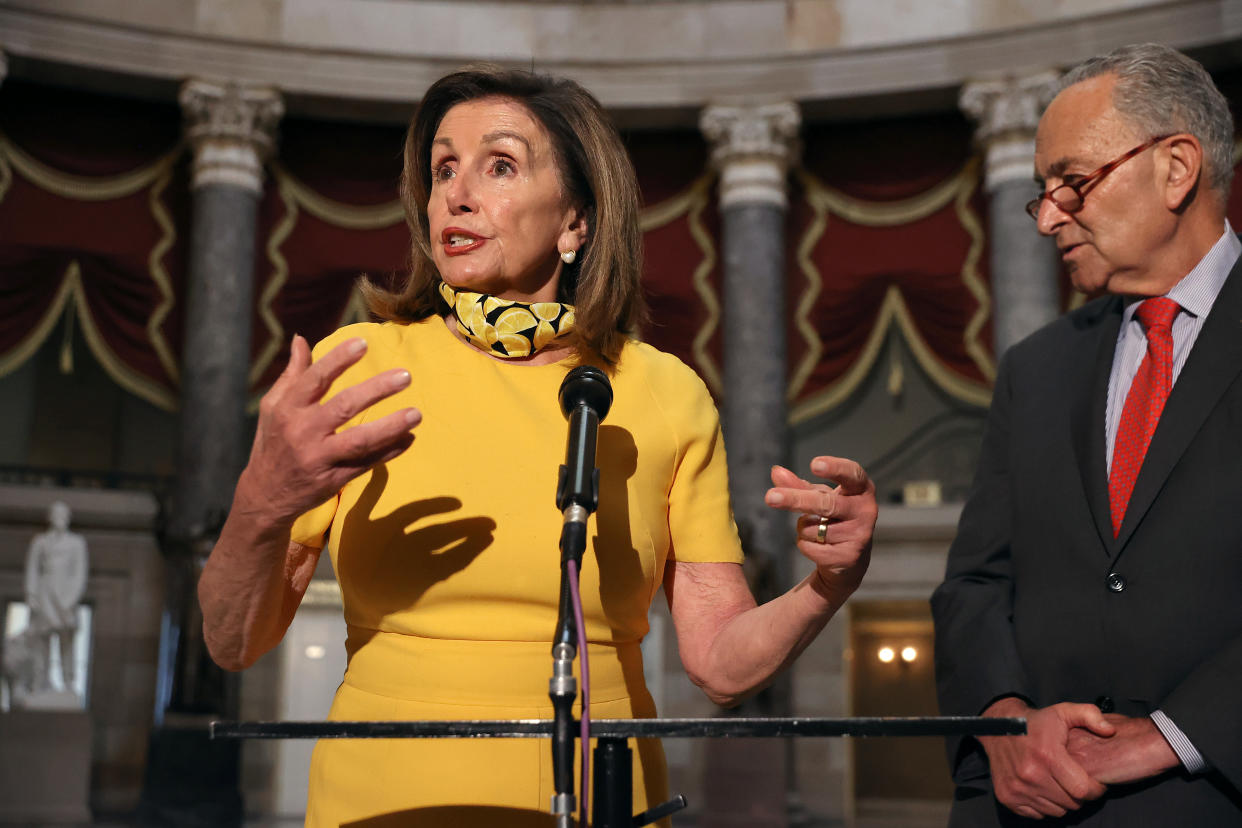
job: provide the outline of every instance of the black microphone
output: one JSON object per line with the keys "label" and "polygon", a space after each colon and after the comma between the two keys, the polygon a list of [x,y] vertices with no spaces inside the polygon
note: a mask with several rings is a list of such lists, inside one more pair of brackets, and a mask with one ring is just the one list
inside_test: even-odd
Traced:
{"label": "black microphone", "polygon": [[[612,402],[612,389],[606,374],[594,366],[578,366],[570,371],[561,384],[558,397],[563,412],[569,421],[566,461],[560,468],[556,498],[557,507],[563,512],[574,504],[586,511],[578,520],[585,523],[586,516],[596,510],[598,503],[598,485],[599,473],[596,467],[596,442],[599,423],[606,417]],[[567,513],[566,521],[573,519]]]}
{"label": "black microphone", "polygon": [[[558,828],[571,825],[575,798],[573,792],[574,721],[571,708],[578,688],[571,668],[578,644],[578,624],[573,606],[573,595],[587,540],[587,520],[598,505],[599,471],[596,465],[596,443],[599,424],[607,414],[612,402],[612,390],[607,375],[593,366],[578,366],[569,372],[560,386],[558,397],[561,408],[569,422],[565,465],[560,465],[556,502],[564,517],[560,541],[561,575],[558,615],[552,650],[554,661],[553,676],[549,683],[549,695],[554,708],[554,729],[552,744],[555,793],[552,799],[552,812],[556,815]],[[587,667],[583,651],[584,720],[587,708],[586,687]],[[584,756],[589,745],[583,742]]]}

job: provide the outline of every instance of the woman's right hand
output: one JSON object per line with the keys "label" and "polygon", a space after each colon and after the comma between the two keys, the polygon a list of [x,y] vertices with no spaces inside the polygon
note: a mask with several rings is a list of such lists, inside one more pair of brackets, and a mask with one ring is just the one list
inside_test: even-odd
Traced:
{"label": "woman's right hand", "polygon": [[293,336],[288,366],[261,400],[255,438],[249,460],[239,480],[234,504],[269,526],[289,526],[297,516],[327,500],[351,480],[374,466],[397,457],[413,443],[411,429],[421,421],[421,414],[416,408],[403,408],[378,419],[338,431],[340,427],[367,408],[407,387],[412,379],[405,369],[388,370],[340,391],[329,399],[322,400],[334,381],[366,352],[367,342],[359,337],[344,341],[312,364],[310,347],[302,336]]}

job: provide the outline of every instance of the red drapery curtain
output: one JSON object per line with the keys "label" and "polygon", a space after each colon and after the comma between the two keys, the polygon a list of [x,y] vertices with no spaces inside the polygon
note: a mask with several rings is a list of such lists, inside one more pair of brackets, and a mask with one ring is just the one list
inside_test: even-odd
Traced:
{"label": "red drapery curtain", "polygon": [[[986,405],[994,369],[987,266],[987,210],[969,123],[952,113],[806,128],[800,165],[792,171],[786,247],[787,318],[747,323],[783,325],[789,336],[789,391],[795,417],[832,407],[847,397],[869,369],[884,335],[902,335],[933,381],[967,403]],[[177,107],[84,93],[10,80],[0,87],[0,374],[16,369],[64,325],[80,325],[94,354],[118,383],[164,408],[176,408],[191,199]],[[397,200],[403,130],[397,127],[285,119],[259,206],[253,314],[252,390],[256,396],[280,373],[293,332],[317,340],[343,323],[366,318],[353,285],[359,274],[396,285],[408,267],[409,237]],[[713,175],[702,138],[690,129],[625,134],[644,197],[644,284],[652,311],[642,338],[688,361],[720,392],[721,295],[720,222]],[[1232,99],[1242,99],[1242,70],[1219,78]],[[1229,211],[1235,227],[1242,225],[1242,186],[1235,185]]]}

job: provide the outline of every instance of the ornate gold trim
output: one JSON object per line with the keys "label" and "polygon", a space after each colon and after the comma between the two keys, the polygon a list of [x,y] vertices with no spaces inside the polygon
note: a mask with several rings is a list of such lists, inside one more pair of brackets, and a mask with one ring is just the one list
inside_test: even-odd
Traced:
{"label": "ornate gold trim", "polygon": [[900,304],[896,309],[895,318],[908,345],[922,368],[943,390],[963,401],[984,408],[991,404],[992,390],[990,383],[980,383],[964,378],[945,368],[915,326],[913,316],[903,298]]}
{"label": "ornate gold trim", "polygon": [[[821,199],[811,199],[808,194],[807,202],[813,211],[814,216],[803,235],[798,247],[797,262],[807,281],[807,286],[799,300],[795,315],[795,327],[807,345],[807,351],[799,362],[786,390],[787,401],[793,402],[806,384],[823,354],[823,343],[816,328],[810,323],[810,315],[822,287],[822,278],[810,255],[828,227],[828,207]],[[818,185],[804,169],[800,168],[795,173],[807,194]]]}
{"label": "ornate gold trim", "polygon": [[[285,215],[269,234],[265,250],[273,269],[259,299],[258,311],[268,333],[268,340],[251,366],[247,382],[252,385],[260,380],[283,345],[284,328],[272,309],[272,305],[287,281],[289,273],[288,263],[280,249],[295,228],[301,210],[331,225],[350,230],[378,230],[404,222],[404,212],[399,200],[376,205],[359,206],[342,203],[321,195],[299,180],[278,162],[272,161],[269,165],[272,177],[285,207]],[[262,394],[254,394],[248,404],[248,411],[255,412]],[[352,296],[345,312],[350,310],[354,300]]]}
{"label": "ornate gold trim", "polygon": [[183,149],[179,145],[147,166],[114,176],[98,177],[85,177],[60,172],[38,161],[23,151],[0,131],[0,155],[7,156],[12,165],[22,176],[46,191],[72,200],[91,201],[113,200],[131,195],[150,185],[160,177]]}
{"label": "ornate gold trim", "polygon": [[[823,355],[823,342],[809,317],[824,280],[810,255],[825,232],[830,213],[862,226],[889,227],[921,220],[953,203],[956,216],[972,240],[960,272],[961,281],[980,304],[963,334],[966,351],[987,379],[994,379],[995,367],[985,345],[978,339],[991,309],[990,295],[977,270],[984,246],[984,230],[968,202],[979,180],[980,159],[972,156],[958,171],[923,193],[900,201],[875,203],[853,198],[824,184],[803,167],[796,172],[814,216],[798,246],[798,264],[807,279],[807,287],[798,304],[794,324],[809,347],[794,372],[786,393],[791,404],[806,385]],[[968,403],[985,406],[990,404],[991,391],[986,386],[958,376],[941,364],[914,325],[912,317],[898,287],[890,286],[862,352],[843,376],[826,389],[791,407],[790,422],[797,423],[835,407],[856,390],[873,366],[889,326],[895,321],[916,359],[933,381],[948,393]]]}
{"label": "ornate gold trim", "polygon": [[687,189],[660,202],[640,209],[639,214],[640,229],[643,233],[665,226],[690,210],[705,188],[710,184],[713,176],[710,172],[702,175],[692,183]]}
{"label": "ornate gold trim", "polygon": [[[63,314],[67,300],[74,289],[74,284],[68,277],[70,272],[66,271],[55,296],[43,316],[28,335],[6,353],[0,354],[0,376],[4,376],[20,367],[35,353],[52,331]],[[76,267],[76,261],[71,267]]]}
{"label": "ornate gold trim", "polygon": [[807,190],[806,194],[808,201],[822,203],[827,210],[855,224],[873,227],[886,227],[910,223],[927,217],[949,204],[957,195],[963,181],[970,177],[972,165],[977,166],[978,160],[971,158],[958,171],[924,192],[906,199],[889,202],[870,202],[855,198],[825,184],[804,168],[799,170],[799,176]]}
{"label": "ornate gold trim", "polygon": [[996,374],[995,364],[985,344],[978,339],[991,311],[991,298],[987,287],[983,282],[978,272],[978,264],[983,254],[985,234],[982,224],[970,205],[970,200],[980,179],[981,157],[975,156],[963,167],[954,206],[959,221],[972,240],[960,272],[961,281],[975,298],[978,304],[976,311],[968,323],[963,335],[966,350],[989,383],[994,382]]}
{"label": "ornate gold trim", "polygon": [[789,423],[796,424],[836,407],[853,393],[869,373],[881,349],[885,335],[894,313],[893,305],[903,305],[899,290],[894,286],[890,286],[881,305],[880,311],[859,356],[840,379],[806,401],[790,406]]}
{"label": "ornate gold trim", "polygon": [[892,324],[897,324],[912,353],[922,369],[944,390],[963,401],[983,407],[990,405],[991,389],[987,386],[961,378],[942,366],[915,326],[912,316],[898,287],[890,286],[885,295],[880,311],[859,357],[852,364],[844,376],[823,391],[790,408],[790,424],[800,423],[834,408],[850,396],[868,376],[881,350],[885,335]]}
{"label": "ornate gold trim", "polygon": [[357,287],[356,282],[351,292],[350,297],[336,327],[340,328],[353,323],[370,322],[371,316],[361,292]]}
{"label": "ornate gold trim", "polygon": [[711,187],[716,175],[710,170],[701,175],[683,191],[655,204],[642,208],[639,213],[640,231],[645,233],[668,225],[684,214],[687,218],[689,233],[704,256],[692,275],[692,284],[707,313],[707,317],[692,340],[692,357],[704,381],[713,392],[719,394],[724,389],[720,371],[708,349],[709,342],[720,322],[722,307],[709,278],[717,259],[713,240],[704,227],[701,218],[703,210],[707,207]]}
{"label": "ornate gold trim", "polygon": [[68,313],[70,300],[88,347],[104,369],[121,387],[163,409],[170,411],[176,410],[177,400],[171,392],[131,369],[112,352],[99,332],[91,314],[81,282],[80,263],[74,259],[66,268],[56,296],[33,332],[8,353],[0,355],[0,376],[10,373],[30,358],[44,342],[64,313]]}
{"label": "ornate gold trim", "polygon": [[887,385],[887,390],[890,396],[896,397],[900,395],[904,386],[904,371],[902,362],[896,348],[892,348],[890,352],[889,369]]}
{"label": "ornate gold trim", "polygon": [[328,223],[345,229],[360,230],[371,230],[380,229],[400,223],[406,219],[399,199],[375,205],[352,205],[339,202],[319,194],[300,181],[278,162],[272,161],[269,165],[273,176],[284,194],[312,215]]}
{"label": "ornate gold trim", "polygon": [[702,223],[702,213],[708,205],[712,174],[705,174],[692,185],[694,197],[689,203],[687,220],[690,234],[704,255],[692,276],[692,281],[707,313],[707,317],[694,338],[692,348],[695,362],[707,385],[717,395],[722,394],[724,386],[720,371],[708,348],[712,336],[719,325],[721,317],[721,305],[709,278],[717,260],[713,240]]}
{"label": "ornate gold trim", "polygon": [[[160,362],[174,383],[178,381],[179,369],[162,332],[162,325],[176,300],[170,278],[161,260],[175,241],[175,225],[161,197],[171,179],[174,162],[183,148],[179,145],[149,165],[123,174],[96,178],[63,173],[35,160],[0,131],[0,200],[7,194],[13,169],[36,186],[57,196],[80,201],[104,201],[128,197],[150,186],[148,204],[153,218],[162,234],[148,255],[148,273],[162,298],[145,325],[149,340]],[[80,264],[74,260],[66,271],[68,278],[62,285],[61,303],[68,298],[67,290],[73,293],[82,321],[83,332],[100,362],[119,384],[142,397],[171,410],[176,408],[175,397],[164,388],[126,367],[104,344],[86,307],[86,300],[81,288]],[[36,328],[36,335],[25,340],[33,345],[7,354],[0,374],[10,371],[33,354],[48,332]],[[11,361],[19,352],[22,358],[15,365]],[[57,317],[64,310],[57,307]]]}
{"label": "ornate gold trim", "polygon": [[176,411],[179,402],[172,392],[130,368],[111,351],[97,328],[89,308],[81,282],[79,263],[75,260],[70,266],[67,278],[72,280],[75,304],[83,335],[93,354],[110,376],[123,388],[155,405],[168,411]]}
{"label": "ornate gold trim", "polygon": [[163,233],[148,256],[148,271],[160,294],[161,300],[151,315],[146,328],[149,340],[171,381],[175,384],[180,380],[179,367],[163,334],[162,324],[176,302],[170,278],[162,262],[163,257],[174,244],[176,237],[175,225],[161,197],[171,178],[172,169],[171,164],[166,166],[161,176],[153,182],[148,199],[152,216]]}
{"label": "ornate gold trim", "polygon": [[270,306],[282,289],[288,278],[288,264],[280,249],[295,227],[299,214],[295,193],[287,184],[288,179],[278,180],[277,189],[286,209],[285,216],[270,232],[265,249],[272,266],[272,271],[260,297],[258,308],[260,316],[268,332],[268,340],[252,365],[248,377],[248,385],[252,385],[260,379],[282,347],[284,333],[282,324]]}
{"label": "ornate gold trim", "polygon": [[61,373],[67,375],[72,374],[74,369],[73,354],[72,350],[75,307],[75,303],[68,303],[65,307],[63,333],[58,366]]}

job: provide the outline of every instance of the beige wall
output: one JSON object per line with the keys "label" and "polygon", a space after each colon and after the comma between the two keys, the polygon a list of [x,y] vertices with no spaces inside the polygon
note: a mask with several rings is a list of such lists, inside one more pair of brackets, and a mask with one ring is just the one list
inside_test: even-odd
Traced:
{"label": "beige wall", "polygon": [[[13,58],[11,71],[40,73],[54,64],[59,75],[99,85],[108,78],[84,70],[107,70],[125,77],[176,82],[191,75],[269,84],[294,97],[290,111],[324,100],[390,104],[393,118],[445,71],[476,59],[501,61],[577,78],[611,108],[640,110],[657,119],[679,108],[697,108],[709,102],[754,97],[823,101],[954,87],[975,76],[1070,64],[1124,42],[1157,40],[1190,50],[1242,36],[1242,6],[1232,0],[985,0],[692,0],[670,3],[479,2],[459,0],[0,0],[0,49]],[[27,57],[42,64],[22,66]]]}

